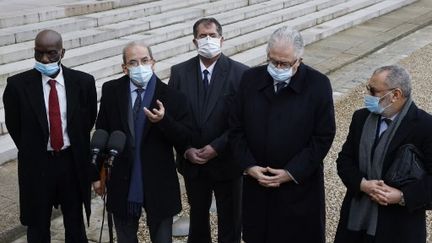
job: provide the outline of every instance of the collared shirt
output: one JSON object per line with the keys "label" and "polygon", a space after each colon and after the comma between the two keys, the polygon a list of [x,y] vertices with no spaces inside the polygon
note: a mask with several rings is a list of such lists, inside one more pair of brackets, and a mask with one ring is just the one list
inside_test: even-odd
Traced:
{"label": "collared shirt", "polygon": [[[137,98],[137,93],[136,91],[139,87],[135,85],[131,80],[130,83],[130,93],[132,108],[135,102],[136,96]],[[141,94],[141,99],[143,99],[145,93],[146,87],[142,87],[143,91],[144,90]]]}
{"label": "collared shirt", "polygon": [[211,79],[215,65],[217,61],[216,61],[207,68],[206,68],[201,59],[199,60],[200,62],[201,76],[202,80],[204,79],[204,75],[203,71],[206,70],[210,73],[207,76],[207,77],[209,81],[209,85],[211,81]]}
{"label": "collared shirt", "polygon": [[[277,92],[277,84],[281,82],[279,82],[274,80],[273,84],[274,86],[274,91]],[[290,80],[290,79],[287,80],[282,82],[287,83],[281,88],[284,88],[289,84]]]}
{"label": "collared shirt", "polygon": [[[63,73],[60,65],[60,71],[58,75],[54,78],[47,76],[42,74],[42,85],[43,89],[46,112],[47,119],[48,123],[48,128],[50,127],[49,120],[49,95],[51,88],[50,83],[49,85],[49,80],[53,79],[56,80],[56,87],[59,103],[61,118],[61,122],[63,134],[63,140],[64,146],[63,144],[62,150],[70,146],[70,140],[67,131],[67,108],[66,91]],[[53,148],[51,146],[50,138],[48,139],[47,150],[52,152]]]}
{"label": "collared shirt", "polygon": [[[385,117],[381,116],[380,123],[380,124],[379,136],[381,136],[383,132],[387,130],[388,126],[386,122],[384,122]],[[396,114],[391,117],[387,119],[389,119],[393,121],[394,121],[394,120],[397,116],[399,113]]]}

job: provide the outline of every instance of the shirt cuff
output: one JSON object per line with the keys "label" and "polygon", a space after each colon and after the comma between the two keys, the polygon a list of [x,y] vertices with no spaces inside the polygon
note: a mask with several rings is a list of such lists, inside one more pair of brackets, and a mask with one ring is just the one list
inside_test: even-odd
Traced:
{"label": "shirt cuff", "polygon": [[296,184],[299,184],[297,181],[288,170],[285,169],[286,172],[290,177]]}

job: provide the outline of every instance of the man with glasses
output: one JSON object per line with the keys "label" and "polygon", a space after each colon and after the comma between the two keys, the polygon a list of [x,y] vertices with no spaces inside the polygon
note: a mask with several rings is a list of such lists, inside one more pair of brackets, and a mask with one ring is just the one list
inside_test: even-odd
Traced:
{"label": "man with glasses", "polygon": [[246,70],[246,66],[227,57],[221,53],[221,47],[224,40],[220,23],[215,18],[204,18],[197,21],[193,27],[193,42],[197,49],[198,55],[184,62],[172,67],[169,85],[183,92],[188,98],[194,118],[193,135],[185,153],[177,155],[177,160],[179,164],[179,170],[184,176],[190,209],[190,223],[188,243],[211,243],[209,216],[209,211],[211,204],[213,191],[216,200],[218,219],[218,242],[240,242],[240,213],[241,175],[238,164],[233,158],[227,140],[229,109],[238,87],[242,73]]}
{"label": "man with glasses", "polygon": [[34,69],[9,77],[3,96],[6,126],[18,150],[18,176],[19,182],[20,216],[21,223],[27,226],[27,242],[32,243],[50,242],[50,227],[52,208],[60,206],[63,216],[63,221],[65,229],[65,242],[85,243],[87,240],[82,212],[82,205],[84,204],[88,221],[90,213],[90,180],[88,174],[92,168],[89,156],[89,149],[90,133],[95,121],[97,110],[97,98],[94,78],[89,74],[67,68],[61,64],[65,51],[62,45],[62,38],[60,34],[52,30],[45,30],[38,33],[35,39],[34,55],[35,63]]}
{"label": "man with glasses", "polygon": [[304,48],[303,40],[299,32],[288,27],[281,27],[271,35],[267,47],[268,64],[252,68],[244,73],[230,119],[231,132],[229,136],[236,159],[240,161],[244,173],[243,186],[243,240],[247,243],[278,242],[325,243],[325,205],[324,194],[323,161],[332,143],[335,133],[334,111],[330,81],[325,75],[302,63],[302,56]]}
{"label": "man with glasses", "polygon": [[[432,201],[432,116],[416,106],[411,93],[411,79],[409,74],[404,68],[394,65],[377,68],[373,73],[366,86],[369,93],[364,98],[365,108],[356,111],[353,115],[347,139],[340,152],[337,161],[338,173],[347,190],[342,206],[340,218],[335,240],[336,243],[398,242],[409,243],[426,242],[426,233],[425,210]],[[425,175],[420,179],[396,186],[385,176],[394,163],[399,147],[409,144],[414,145],[423,155],[420,166],[425,169]],[[407,167],[410,161],[404,160]]]}
{"label": "man with glasses", "polygon": [[[114,160],[111,175],[107,187],[107,209],[113,214],[118,243],[138,243],[137,234],[142,208],[145,210],[151,241],[155,243],[167,243],[172,242],[172,228],[173,216],[181,210],[180,192],[173,151],[173,145],[180,154],[184,153],[184,145],[188,144],[190,132],[189,125],[189,115],[186,97],[178,91],[170,88],[160,80],[154,73],[155,62],[150,47],[138,43],[132,42],[123,49],[123,62],[122,67],[125,75],[118,79],[106,82],[103,86],[99,113],[96,123],[96,128],[105,130],[110,133],[117,130],[124,132],[127,138],[123,153]],[[102,195],[99,181],[93,184],[95,191]]]}

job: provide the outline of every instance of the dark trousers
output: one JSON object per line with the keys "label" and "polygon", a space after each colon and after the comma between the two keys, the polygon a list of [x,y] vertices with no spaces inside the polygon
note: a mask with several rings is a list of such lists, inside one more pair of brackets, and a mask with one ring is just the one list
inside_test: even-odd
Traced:
{"label": "dark trousers", "polygon": [[[137,235],[139,224],[139,218],[129,217],[131,218],[124,218],[114,216],[114,221],[117,237],[117,243],[138,243]],[[152,243],[172,243],[172,225],[173,221],[172,216],[161,221],[153,222],[148,220],[147,223],[149,228],[150,236]]]}
{"label": "dark trousers", "polygon": [[46,175],[49,183],[45,187],[48,196],[42,205],[40,205],[37,214],[37,219],[27,227],[27,239],[28,243],[49,243],[51,239],[50,234],[50,227],[52,207],[60,205],[63,216],[63,222],[65,230],[65,243],[87,243],[88,241],[86,236],[82,210],[82,202],[78,179],[76,178],[71,149],[56,154],[47,153],[48,171]]}
{"label": "dark trousers", "polygon": [[209,218],[209,211],[212,199],[212,192],[214,192],[216,201],[218,221],[218,243],[239,243],[241,232],[241,186],[242,182],[241,177],[232,180],[222,181],[215,181],[203,176],[195,178],[184,178],[188,199],[190,206],[190,225],[189,230],[188,243],[211,243],[210,225]]}

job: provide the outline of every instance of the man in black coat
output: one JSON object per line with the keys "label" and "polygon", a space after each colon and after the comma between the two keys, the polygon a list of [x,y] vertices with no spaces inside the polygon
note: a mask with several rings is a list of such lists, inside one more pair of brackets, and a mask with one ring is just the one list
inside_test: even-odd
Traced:
{"label": "man in black coat", "polygon": [[90,133],[96,117],[97,107],[97,99],[94,78],[88,74],[67,68],[60,64],[65,52],[62,46],[62,39],[59,33],[51,30],[44,30],[37,35],[35,41],[35,68],[8,78],[6,88],[3,95],[6,123],[9,132],[18,150],[18,171],[20,206],[20,219],[22,224],[27,226],[27,242],[50,242],[50,224],[52,207],[60,205],[63,214],[66,242],[87,242],[82,214],[82,203],[86,207],[87,221],[90,214],[90,183],[89,174],[91,167],[89,152]]}
{"label": "man in black coat", "polygon": [[[410,76],[404,68],[397,66],[385,66],[375,70],[367,85],[369,95],[365,96],[365,108],[356,111],[353,115],[347,139],[340,152],[337,161],[338,174],[347,188],[347,192],[342,205],[340,220],[334,242],[342,242],[363,243],[367,242],[384,243],[411,243],[426,242],[426,232],[425,213],[426,205],[432,203],[432,116],[417,107],[412,100]],[[423,153],[422,165],[427,174],[421,179],[404,185],[399,188],[392,186],[385,176],[395,159],[397,152],[401,145],[412,144]]]}
{"label": "man in black coat", "polygon": [[111,177],[108,182],[107,201],[108,212],[113,213],[118,243],[136,243],[139,219],[141,215],[141,208],[145,209],[152,242],[161,243],[172,242],[172,217],[181,210],[180,192],[173,151],[174,145],[180,154],[184,153],[183,145],[188,143],[190,131],[188,127],[188,105],[184,95],[162,83],[153,72],[155,63],[150,48],[144,45],[132,42],[123,49],[123,62],[122,67],[126,75],[118,79],[107,82],[103,85],[100,109],[96,123],[96,128],[105,130],[110,133],[116,130],[124,132],[127,138],[125,148],[122,154],[114,160]]}
{"label": "man in black coat", "polygon": [[222,27],[215,18],[204,18],[197,21],[193,27],[194,39],[193,41],[198,51],[198,56],[172,67],[169,85],[185,94],[188,98],[194,118],[192,139],[185,154],[177,156],[179,171],[183,174],[190,206],[190,223],[188,243],[211,243],[209,216],[209,212],[213,191],[216,200],[218,219],[218,242],[240,242],[240,213],[241,175],[238,163],[234,160],[230,149],[227,145],[228,117],[230,105],[239,85],[241,75],[248,67],[225,56],[221,52],[221,46],[223,42]]}
{"label": "man in black coat", "polygon": [[244,73],[230,120],[231,129],[230,138],[232,148],[244,171],[243,190],[243,240],[248,243],[299,242],[325,242],[325,210],[323,168],[323,160],[329,150],[335,134],[334,110],[330,82],[326,76],[302,63],[303,40],[299,32],[286,27],[281,27],[272,34],[267,47],[268,65],[252,68]]}

